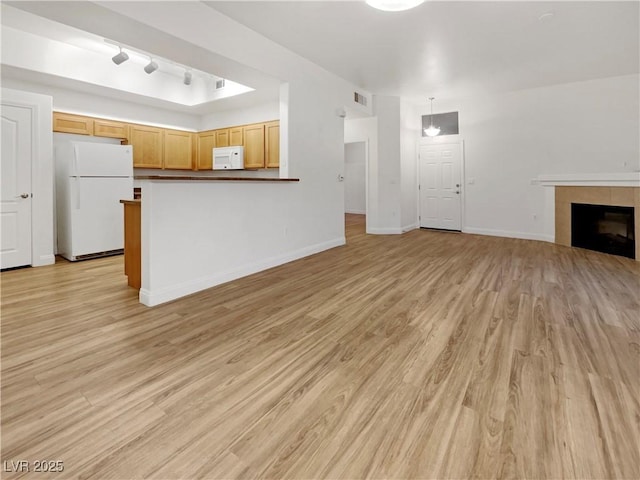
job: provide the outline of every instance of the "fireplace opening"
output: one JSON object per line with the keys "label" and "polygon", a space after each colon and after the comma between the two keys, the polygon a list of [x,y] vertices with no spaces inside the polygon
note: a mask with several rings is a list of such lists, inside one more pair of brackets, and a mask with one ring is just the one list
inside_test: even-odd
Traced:
{"label": "fireplace opening", "polygon": [[634,207],[627,207],[571,203],[571,242],[573,246],[635,259],[634,216]]}

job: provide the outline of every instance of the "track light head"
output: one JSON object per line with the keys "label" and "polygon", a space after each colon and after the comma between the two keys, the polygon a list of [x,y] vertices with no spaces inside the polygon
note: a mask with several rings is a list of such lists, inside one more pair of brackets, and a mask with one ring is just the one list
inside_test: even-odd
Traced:
{"label": "track light head", "polygon": [[120,48],[120,52],[114,56],[112,57],[112,61],[117,65],[119,65],[129,59],[129,55],[125,52],[123,51],[121,47]]}
{"label": "track light head", "polygon": [[158,65],[155,61],[151,60],[149,61],[151,62],[144,67],[144,71],[148,74],[150,74],[157,70],[158,69]]}
{"label": "track light head", "polygon": [[186,70],[184,74],[184,78],[183,83],[186,85],[190,85],[192,81],[192,74],[190,71]]}

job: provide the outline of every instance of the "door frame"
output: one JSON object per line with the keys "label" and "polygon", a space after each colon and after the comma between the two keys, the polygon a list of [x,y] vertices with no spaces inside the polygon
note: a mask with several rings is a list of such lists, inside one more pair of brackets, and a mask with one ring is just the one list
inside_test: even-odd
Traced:
{"label": "door frame", "polygon": [[11,89],[2,87],[0,104],[31,110],[32,120],[31,195],[31,266],[37,266],[49,265],[55,263],[53,235],[54,216],[53,197],[53,186],[52,101],[52,96]]}
{"label": "door frame", "polygon": [[460,146],[461,163],[460,180],[461,190],[460,197],[461,232],[466,232],[466,217],[465,213],[466,195],[466,175],[465,148],[464,139],[458,135],[435,137],[420,137],[417,143],[416,152],[416,169],[417,173],[416,184],[417,195],[416,197],[418,217],[418,228],[422,228],[420,226],[421,210],[420,191],[419,187],[421,175],[420,154],[420,146],[447,145],[451,145],[455,144]]}
{"label": "door frame", "polygon": [[[369,150],[369,139],[367,138],[365,139],[349,141],[344,141],[344,145],[355,143],[364,143],[364,147],[365,153],[364,157],[365,167],[365,231],[368,232],[369,218],[369,210],[370,212],[369,203],[369,159],[370,155]],[[346,159],[343,158],[343,171],[346,164]],[[344,198],[344,181],[343,183],[343,200]]]}

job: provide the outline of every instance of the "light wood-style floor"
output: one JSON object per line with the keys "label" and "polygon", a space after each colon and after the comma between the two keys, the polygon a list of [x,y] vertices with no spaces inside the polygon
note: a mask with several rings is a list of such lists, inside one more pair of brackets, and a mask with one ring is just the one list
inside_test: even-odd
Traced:
{"label": "light wood-style floor", "polygon": [[[365,236],[362,216],[347,217],[347,245],[154,308],[138,305],[136,292],[126,286],[120,257],[2,273],[2,461],[62,460],[65,468],[58,478],[126,479],[233,478],[309,479],[406,478],[640,478],[640,266],[632,260],[538,242],[418,230],[399,236]],[[49,478],[57,475],[3,472],[3,478]]]}

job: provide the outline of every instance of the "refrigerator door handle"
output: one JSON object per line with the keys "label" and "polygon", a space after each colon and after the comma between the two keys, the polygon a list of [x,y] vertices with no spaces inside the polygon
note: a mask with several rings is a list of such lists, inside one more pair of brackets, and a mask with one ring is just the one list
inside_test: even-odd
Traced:
{"label": "refrigerator door handle", "polygon": [[73,152],[73,170],[71,173],[72,176],[77,176],[78,174],[78,159],[79,149],[78,145],[74,145]]}
{"label": "refrigerator door handle", "polygon": [[81,185],[80,178],[76,176],[77,177],[72,177],[74,180],[76,184],[76,209],[80,209],[81,205],[81,201],[80,200],[81,196],[81,192],[80,191]]}

